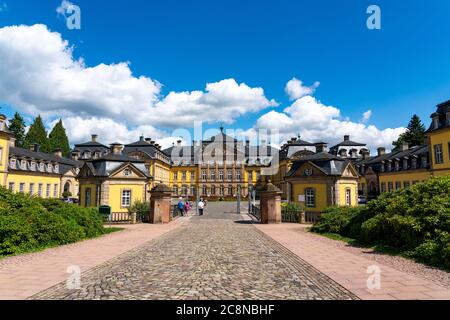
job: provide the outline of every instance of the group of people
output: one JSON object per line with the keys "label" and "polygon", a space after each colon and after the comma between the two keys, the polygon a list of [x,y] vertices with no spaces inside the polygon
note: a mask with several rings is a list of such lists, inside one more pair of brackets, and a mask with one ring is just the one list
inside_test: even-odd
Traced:
{"label": "group of people", "polygon": [[[184,203],[182,198],[180,198],[178,203],[177,206],[181,216],[188,216],[192,208],[191,201],[190,203],[187,199]],[[199,214],[201,216],[203,215],[204,209],[206,206],[206,200],[200,199],[197,205]]]}

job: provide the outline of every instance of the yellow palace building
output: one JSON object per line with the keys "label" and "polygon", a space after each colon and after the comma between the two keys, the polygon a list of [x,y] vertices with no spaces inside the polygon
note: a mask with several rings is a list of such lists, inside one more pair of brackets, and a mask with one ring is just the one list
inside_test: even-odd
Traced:
{"label": "yellow palace building", "polygon": [[39,151],[39,145],[34,145],[29,149],[15,147],[15,140],[14,136],[7,127],[6,122],[6,117],[0,114],[0,172],[1,176],[0,185],[4,186],[13,191],[27,193],[44,198],[60,198],[64,195],[72,195],[76,197],[78,193],[78,182],[76,178],[82,163],[75,160],[62,157],[60,150],[56,150],[54,154],[44,153]]}
{"label": "yellow palace building", "polygon": [[438,104],[436,112],[431,115],[431,124],[429,128],[426,132],[426,138],[423,145],[417,146],[413,146],[403,145],[399,150],[395,150],[389,153],[385,153],[385,148],[378,148],[376,156],[371,157],[367,155],[355,162],[360,175],[359,188],[359,193],[369,197],[374,197],[380,193],[393,191],[408,187],[414,184],[428,179],[434,176],[445,176],[450,174],[450,101]]}

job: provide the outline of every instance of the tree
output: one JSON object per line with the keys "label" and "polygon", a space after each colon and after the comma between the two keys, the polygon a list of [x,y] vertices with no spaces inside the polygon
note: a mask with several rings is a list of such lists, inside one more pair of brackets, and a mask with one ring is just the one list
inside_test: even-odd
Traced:
{"label": "tree", "polygon": [[399,136],[398,140],[393,142],[395,149],[400,149],[402,145],[407,143],[411,147],[425,144],[424,143],[425,135],[425,128],[420,119],[415,113],[411,119],[409,123],[406,131]]}
{"label": "tree", "polygon": [[26,135],[24,139],[23,148],[29,148],[33,144],[40,144],[40,151],[48,153],[52,151],[50,145],[49,140],[47,136],[47,132],[42,121],[40,114],[34,121]]}
{"label": "tree", "polygon": [[15,112],[13,119],[9,119],[9,130],[15,135],[16,141],[16,146],[18,147],[22,147],[24,142],[25,134],[25,128],[26,126],[23,117],[17,112]]}
{"label": "tree", "polygon": [[58,123],[56,124],[52,130],[49,135],[49,141],[51,149],[51,151],[55,151],[57,149],[61,149],[62,151],[62,155],[67,158],[70,152],[70,147],[67,135],[61,119],[60,119]]}

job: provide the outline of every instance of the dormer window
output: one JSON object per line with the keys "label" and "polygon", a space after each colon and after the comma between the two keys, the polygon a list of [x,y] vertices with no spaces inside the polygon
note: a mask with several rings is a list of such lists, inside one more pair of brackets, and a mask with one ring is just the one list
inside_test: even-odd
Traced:
{"label": "dormer window", "polygon": [[434,117],[433,120],[433,125],[434,129],[438,129],[439,127],[439,119],[438,117]]}
{"label": "dormer window", "polygon": [[50,172],[51,174],[52,170],[52,164],[48,163],[50,164],[47,164],[47,172]]}
{"label": "dormer window", "polygon": [[87,151],[83,153],[83,158],[85,159],[89,159],[91,157],[91,153]]}
{"label": "dormer window", "polygon": [[14,169],[16,168],[16,159],[10,159],[10,167]]}
{"label": "dormer window", "polygon": [[35,171],[36,169],[36,162],[34,161],[33,160],[30,164],[30,170],[31,170]]}
{"label": "dormer window", "polygon": [[27,161],[25,160],[21,160],[20,167],[21,165],[21,169],[25,170],[26,168]]}
{"label": "dormer window", "polygon": [[59,171],[59,165],[57,164],[55,164],[54,169],[55,173],[58,173]]}
{"label": "dormer window", "polygon": [[45,168],[45,164],[44,163],[40,163],[39,166],[39,171],[43,172]]}

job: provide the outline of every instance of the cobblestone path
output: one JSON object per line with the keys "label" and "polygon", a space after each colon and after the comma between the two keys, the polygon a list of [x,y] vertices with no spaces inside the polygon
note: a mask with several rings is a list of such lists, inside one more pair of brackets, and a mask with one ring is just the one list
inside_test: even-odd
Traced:
{"label": "cobblestone path", "polygon": [[30,298],[33,299],[197,299],[357,299],[357,297],[257,229],[247,221],[240,220],[240,215],[228,213],[208,213],[213,208],[209,207],[204,217],[195,216],[178,228],[164,235],[82,274],[81,281],[81,289],[75,290],[66,289],[66,283],[61,283]]}

